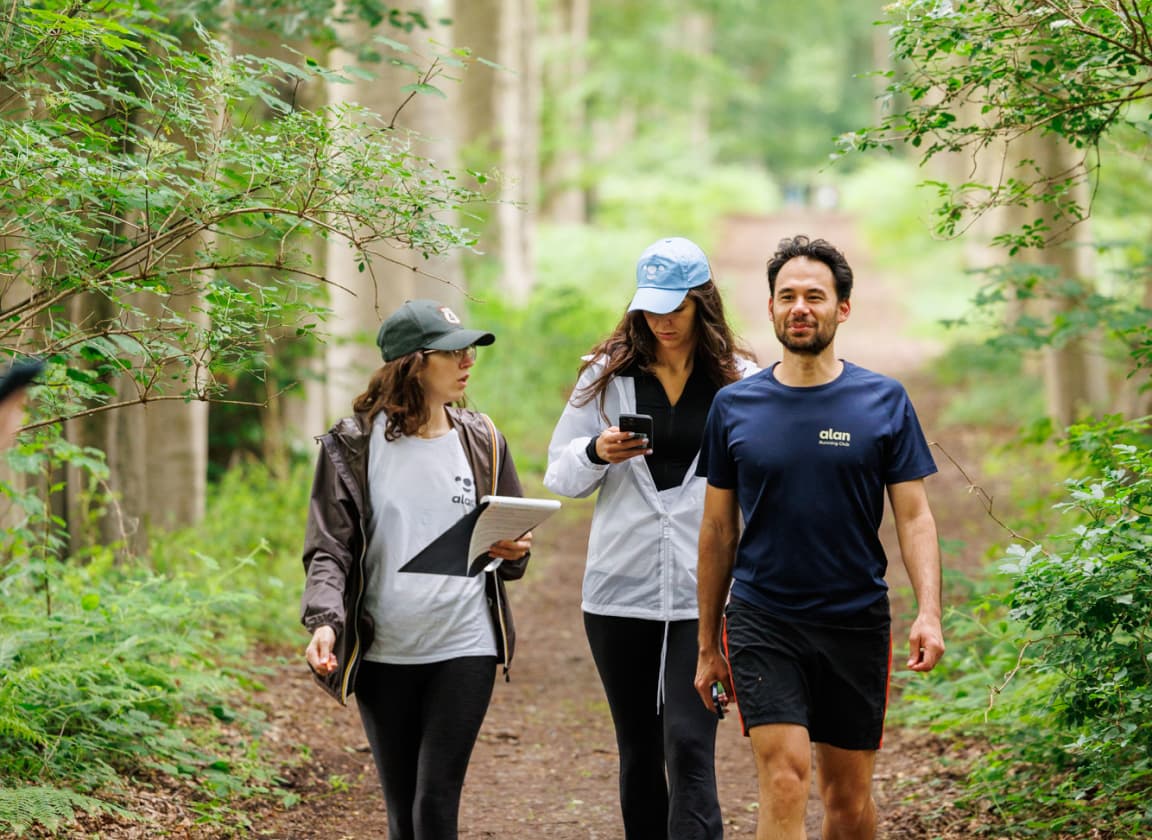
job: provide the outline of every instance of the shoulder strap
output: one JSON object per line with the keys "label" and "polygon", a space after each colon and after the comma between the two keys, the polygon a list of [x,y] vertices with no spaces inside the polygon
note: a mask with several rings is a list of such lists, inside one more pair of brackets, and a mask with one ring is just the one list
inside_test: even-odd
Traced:
{"label": "shoulder strap", "polygon": [[487,424],[489,430],[491,450],[491,477],[490,484],[491,488],[490,495],[498,495],[498,479],[500,472],[498,437],[496,429],[493,422],[488,415],[482,413],[481,415]]}

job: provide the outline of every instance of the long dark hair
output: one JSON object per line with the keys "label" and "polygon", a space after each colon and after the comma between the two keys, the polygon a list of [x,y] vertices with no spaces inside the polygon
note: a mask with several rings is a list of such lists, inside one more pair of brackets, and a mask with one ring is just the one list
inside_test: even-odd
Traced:
{"label": "long dark hair", "polygon": [[[590,358],[580,366],[580,376],[595,363],[606,359],[603,370],[595,379],[573,396],[574,405],[582,406],[598,398],[602,415],[607,419],[604,409],[608,383],[622,371],[637,363],[645,371],[651,371],[656,362],[657,341],[648,325],[643,310],[626,312],[610,336],[591,349]],[[736,357],[754,359],[753,354],[737,341],[726,319],[722,298],[714,282],[709,282],[689,290],[686,296],[695,302],[695,331],[697,339],[694,364],[702,365],[710,381],[719,388],[742,378]]]}
{"label": "long dark hair", "polygon": [[[426,364],[425,354],[420,350],[388,362],[374,372],[365,391],[353,400],[353,409],[358,413],[366,413],[369,425],[382,412],[386,412],[385,440],[392,442],[403,435],[413,436],[431,417],[426,403],[425,392],[418,375]],[[463,406],[467,401],[462,398],[455,405]]]}

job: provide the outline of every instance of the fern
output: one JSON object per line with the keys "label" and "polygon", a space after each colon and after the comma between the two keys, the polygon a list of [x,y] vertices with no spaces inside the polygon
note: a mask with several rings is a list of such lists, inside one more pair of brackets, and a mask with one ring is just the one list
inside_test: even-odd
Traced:
{"label": "fern", "polygon": [[25,743],[37,746],[44,746],[48,745],[48,739],[43,732],[29,726],[23,718],[15,716],[10,709],[6,709],[0,703],[0,742],[5,738],[21,741]]}
{"label": "fern", "polygon": [[39,824],[53,832],[62,824],[74,821],[78,812],[95,813],[99,812],[110,813],[125,817],[133,817],[132,813],[110,803],[63,789],[43,786],[31,786],[16,788],[0,789],[0,828],[6,827],[19,837],[32,826]]}

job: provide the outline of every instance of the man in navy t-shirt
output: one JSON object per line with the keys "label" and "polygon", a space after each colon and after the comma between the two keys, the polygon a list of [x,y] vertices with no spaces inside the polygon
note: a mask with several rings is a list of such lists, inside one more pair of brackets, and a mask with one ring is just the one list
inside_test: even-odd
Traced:
{"label": "man in navy t-shirt", "polygon": [[[715,683],[723,704],[731,684],[756,758],[760,792],[758,838],[803,838],[813,743],[816,747],[827,837],[873,838],[877,824],[870,780],[883,729],[891,655],[890,618],[885,577],[887,560],[878,536],[886,493],[892,508],[902,556],[917,598],[918,613],[910,631],[908,668],[929,672],[943,655],[940,562],[936,530],[922,479],[937,471],[907,393],[897,381],[838,359],[833,347],[837,326],[849,317],[853,272],[842,254],[828,242],[800,236],[783,240],[768,265],[769,311],[784,354],[779,364],[718,391],[709,415],[697,469],[708,480],[699,547],[698,584],[700,649],[696,688],[710,707]],[[725,620],[726,650],[721,645],[721,623]]]}

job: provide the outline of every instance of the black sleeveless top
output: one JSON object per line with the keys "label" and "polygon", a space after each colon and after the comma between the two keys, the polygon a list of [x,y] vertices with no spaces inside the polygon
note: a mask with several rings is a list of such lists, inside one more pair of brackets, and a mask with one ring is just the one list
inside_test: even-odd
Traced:
{"label": "black sleeveless top", "polygon": [[675,406],[671,404],[662,385],[653,374],[644,372],[636,364],[619,374],[634,377],[638,413],[652,415],[654,426],[651,455],[645,456],[651,474],[659,491],[680,485],[699,450],[708,413],[718,389],[707,376],[702,365],[696,363]]}

